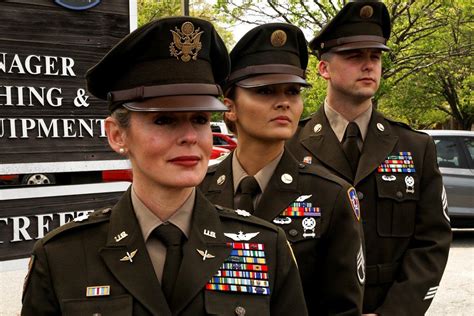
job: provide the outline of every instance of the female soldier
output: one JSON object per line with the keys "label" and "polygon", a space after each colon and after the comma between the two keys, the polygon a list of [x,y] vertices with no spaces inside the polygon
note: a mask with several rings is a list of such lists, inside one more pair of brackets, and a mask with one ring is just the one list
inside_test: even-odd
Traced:
{"label": "female soldier", "polygon": [[[323,167],[299,163],[284,147],[285,143],[296,131],[303,106],[300,89],[307,84],[304,74],[308,59],[306,42],[300,29],[292,25],[280,23],[273,23],[257,27],[247,33],[236,45],[231,54],[231,73],[227,82],[224,102],[231,110],[225,114],[225,119],[237,134],[239,144],[234,152],[219,165],[210,169],[201,187],[208,198],[215,203],[228,207],[243,208],[268,221],[278,224],[284,229],[296,255],[306,300],[310,315],[326,315],[331,314],[360,315],[365,274],[360,215],[355,190],[343,181],[327,172]],[[245,240],[245,233],[235,240]]]}
{"label": "female soldier", "polygon": [[[108,98],[111,115],[105,122],[109,145],[117,152],[129,158],[133,169],[133,185],[113,208],[94,212],[87,218],[78,218],[46,236],[35,245],[23,299],[23,315],[235,315],[291,315],[307,315],[296,266],[283,232],[277,227],[243,213],[216,207],[207,201],[195,187],[204,178],[212,145],[209,112],[227,110],[217,99],[221,89],[216,85],[228,75],[229,58],[223,43],[210,22],[188,17],[173,17],[152,22],[129,35],[110,51],[87,75],[88,90],[101,99]],[[254,231],[254,237],[238,243],[225,235]]]}

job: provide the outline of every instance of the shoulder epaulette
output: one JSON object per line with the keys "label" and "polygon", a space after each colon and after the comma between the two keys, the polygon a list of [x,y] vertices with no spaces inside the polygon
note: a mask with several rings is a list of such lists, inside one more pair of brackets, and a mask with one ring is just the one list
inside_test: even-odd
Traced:
{"label": "shoulder epaulette", "polygon": [[262,219],[255,216],[253,216],[248,212],[244,210],[240,210],[238,209],[236,210],[220,206],[221,205],[215,205],[215,206],[217,210],[220,215],[225,217],[235,219],[239,221],[247,222],[256,225],[263,226],[274,231],[277,231],[277,227],[270,223]]}
{"label": "shoulder epaulette", "polygon": [[347,188],[351,186],[347,181],[336,175],[329,170],[325,167],[319,164],[305,164],[305,168],[300,168],[300,172],[310,174],[315,174],[338,185],[343,188]]}
{"label": "shoulder epaulette", "polygon": [[44,244],[56,237],[67,231],[73,230],[79,227],[85,227],[83,226],[93,225],[104,222],[104,221],[108,221],[111,213],[111,208],[102,208],[93,212],[83,215],[77,217],[71,221],[53,230],[43,237],[42,241]]}
{"label": "shoulder epaulette", "polygon": [[214,164],[216,165],[213,165],[209,167],[208,166],[207,173],[208,174],[215,173],[219,164]]}

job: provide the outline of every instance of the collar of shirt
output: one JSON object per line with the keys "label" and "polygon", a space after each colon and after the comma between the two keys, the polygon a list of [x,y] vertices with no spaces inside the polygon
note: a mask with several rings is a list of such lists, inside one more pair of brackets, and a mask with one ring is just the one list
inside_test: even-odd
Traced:
{"label": "collar of shirt", "polygon": [[[339,141],[340,143],[344,136],[345,130],[349,122],[347,119],[346,119],[329,105],[326,98],[324,105],[324,111],[330,125]],[[358,126],[361,133],[362,141],[364,141],[367,135],[369,122],[371,118],[372,110],[372,106],[358,116],[354,121]]]}
{"label": "collar of shirt", "polygon": [[[141,229],[145,243],[154,229],[164,222],[158,217],[147,207],[143,203],[136,194],[132,185],[131,195],[132,205]],[[167,221],[180,228],[187,238],[188,238],[191,227],[192,212],[194,207],[195,197],[195,187],[187,199]]]}
{"label": "collar of shirt", "polygon": [[[283,150],[278,156],[255,174],[254,176],[258,183],[260,187],[262,193],[264,192],[277,166],[280,161],[283,154]],[[244,177],[248,175],[239,162],[235,151],[232,156],[232,168],[234,191],[234,196],[240,183],[240,182]],[[257,205],[262,194],[259,194],[256,199],[256,203]]]}

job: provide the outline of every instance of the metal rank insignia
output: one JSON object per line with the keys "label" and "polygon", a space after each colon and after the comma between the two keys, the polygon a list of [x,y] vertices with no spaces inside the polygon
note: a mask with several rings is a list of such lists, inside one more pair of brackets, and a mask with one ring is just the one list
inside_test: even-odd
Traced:
{"label": "metal rank insignia", "polygon": [[206,285],[206,290],[234,292],[265,295],[270,295],[268,268],[265,256],[264,244],[258,243],[247,243],[231,242],[226,245],[233,247],[230,255],[221,266],[216,274],[210,279]]}
{"label": "metal rank insignia", "polygon": [[188,62],[192,59],[197,61],[198,52],[202,49],[202,44],[200,41],[200,37],[205,32],[201,31],[199,27],[195,30],[194,24],[188,21],[183,23],[180,30],[176,26],[174,31],[170,30],[173,36],[173,42],[170,43],[170,54],[178,59],[180,55],[183,62]]}
{"label": "metal rank insignia", "polygon": [[389,156],[385,159],[383,163],[378,166],[377,171],[379,173],[415,173],[416,171],[414,165],[413,158],[411,152],[399,152],[399,155],[395,155]]}
{"label": "metal rank insignia", "polygon": [[304,230],[303,235],[304,238],[308,238],[309,237],[315,238],[316,236],[315,230],[316,226],[316,221],[314,218],[310,217],[307,217],[303,219],[302,224]]}

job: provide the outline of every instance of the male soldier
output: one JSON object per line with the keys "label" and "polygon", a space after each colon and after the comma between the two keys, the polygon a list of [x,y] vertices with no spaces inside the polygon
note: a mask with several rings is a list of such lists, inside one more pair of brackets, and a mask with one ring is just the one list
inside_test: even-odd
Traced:
{"label": "male soldier", "polygon": [[[231,52],[231,73],[225,86],[226,94],[224,101],[231,111],[225,113],[226,122],[230,122],[229,126],[238,136],[239,144],[233,153],[218,165],[209,169],[201,188],[209,200],[223,206],[247,210],[256,216],[278,225],[285,230],[288,239],[291,243],[297,260],[309,314],[313,316],[340,315],[360,315],[362,311],[364,272],[363,232],[355,189],[320,165],[309,165],[299,162],[284,148],[286,140],[290,139],[296,130],[303,108],[303,101],[300,92],[301,87],[307,85],[304,76],[308,60],[307,44],[303,32],[296,26],[285,23],[270,23],[255,27],[243,36]],[[244,232],[233,238],[245,240],[252,232]]]}
{"label": "male soldier", "polygon": [[[89,216],[81,217],[53,231],[37,242],[33,251],[29,275],[25,282],[22,315],[150,315],[161,316],[238,315],[307,315],[298,271],[283,231],[276,226],[244,213],[213,206],[195,187],[204,177],[212,144],[212,137],[209,122],[210,112],[227,110],[217,98],[221,91],[218,83],[228,76],[229,57],[223,42],[210,22],[190,17],[171,17],[152,22],[134,31],[113,48],[87,75],[88,90],[97,97],[109,100],[110,116],[104,121],[109,143],[116,152],[129,158],[133,172],[133,184],[113,208],[96,211]],[[256,233],[252,237],[239,242],[227,236],[238,235],[240,231]]]}
{"label": "male soldier", "polygon": [[447,260],[451,238],[451,232],[446,206],[446,197],[436,159],[435,145],[428,135],[413,130],[407,125],[387,119],[374,109],[371,100],[379,86],[381,75],[381,54],[390,49],[385,45],[390,33],[390,18],[384,3],[368,1],[356,1],[347,4],[310,43],[310,48],[315,51],[320,61],[318,67],[321,76],[328,82],[326,99],[323,107],[308,119],[301,121],[297,133],[287,145],[299,160],[314,164],[322,164],[355,186],[360,201],[365,235],[367,262],[367,277],[364,298],[364,313],[384,315],[423,315],[430,305],[439,285]]}

